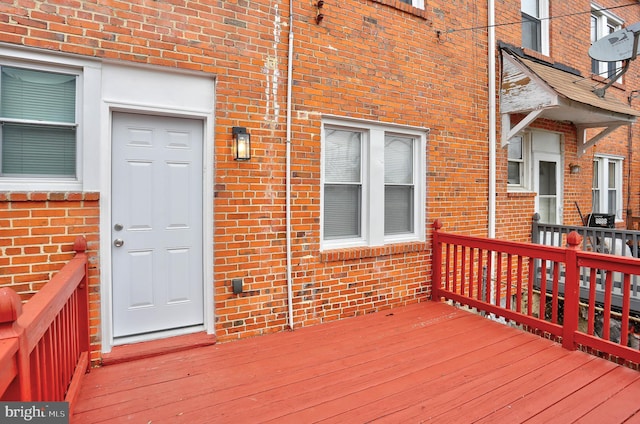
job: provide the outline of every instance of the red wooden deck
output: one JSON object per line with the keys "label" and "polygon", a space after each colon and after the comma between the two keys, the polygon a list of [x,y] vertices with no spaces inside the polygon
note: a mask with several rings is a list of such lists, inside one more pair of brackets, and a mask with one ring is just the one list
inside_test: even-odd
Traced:
{"label": "red wooden deck", "polygon": [[440,303],[428,302],[406,307],[277,334],[191,349],[95,369],[84,380],[72,423],[160,422],[173,423],[304,423],[315,422],[352,423],[376,421],[393,423],[406,422],[527,422],[640,423],[640,373],[578,351],[571,352],[550,341]]}

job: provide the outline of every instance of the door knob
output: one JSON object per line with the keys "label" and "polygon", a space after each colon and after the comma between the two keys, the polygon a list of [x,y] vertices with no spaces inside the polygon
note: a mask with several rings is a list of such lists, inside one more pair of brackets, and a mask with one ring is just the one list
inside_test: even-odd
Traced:
{"label": "door knob", "polygon": [[120,239],[115,239],[113,243],[115,247],[120,247],[124,245],[124,240]]}

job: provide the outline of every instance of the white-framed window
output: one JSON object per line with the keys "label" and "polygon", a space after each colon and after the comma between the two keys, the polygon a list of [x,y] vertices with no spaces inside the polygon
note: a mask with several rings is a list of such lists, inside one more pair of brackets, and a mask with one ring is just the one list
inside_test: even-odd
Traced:
{"label": "white-framed window", "polygon": [[77,87],[78,73],[54,71],[4,65],[0,65],[0,178],[58,178],[75,180],[77,175]]}
{"label": "white-framed window", "polygon": [[426,131],[412,128],[361,121],[345,121],[338,119],[324,119],[322,130],[322,249],[359,246],[372,246],[405,241],[424,240],[425,228],[424,220],[425,186]]}
{"label": "white-framed window", "polygon": [[417,8],[424,9],[424,0],[399,0],[403,3],[405,3]]}
{"label": "white-framed window", "polygon": [[530,139],[529,132],[512,137],[509,141],[507,148],[508,154],[508,185],[509,189],[520,189],[525,190],[530,188],[529,182],[530,180],[529,171],[530,165],[529,161],[530,143]]}
{"label": "white-framed window", "polygon": [[[592,44],[599,39],[604,37],[622,28],[623,21],[618,17],[596,5],[591,5],[592,10],[590,20],[590,40]],[[613,77],[622,66],[622,61],[610,62],[603,62],[592,59],[592,73],[609,79]],[[621,77],[618,81],[621,82]]]}
{"label": "white-framed window", "polygon": [[592,190],[592,212],[599,213],[615,214],[616,220],[621,220],[623,208],[622,201],[622,172],[623,158],[610,156],[595,156],[593,163]]}
{"label": "white-framed window", "polygon": [[99,189],[100,166],[98,153],[101,145],[100,128],[100,103],[102,84],[102,63],[98,60],[68,56],[34,49],[20,48],[2,45],[0,52],[0,191],[89,191]]}
{"label": "white-framed window", "polygon": [[545,55],[549,55],[549,7],[548,0],[521,0],[522,36],[522,47],[530,49],[541,53]]}

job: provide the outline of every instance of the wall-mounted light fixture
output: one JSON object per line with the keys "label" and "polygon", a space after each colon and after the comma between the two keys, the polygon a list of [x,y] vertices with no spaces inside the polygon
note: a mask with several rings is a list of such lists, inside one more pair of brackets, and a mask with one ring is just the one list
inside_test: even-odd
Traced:
{"label": "wall-mounted light fixture", "polygon": [[569,169],[571,174],[576,174],[580,173],[581,169],[581,166],[577,164],[571,163],[569,165]]}
{"label": "wall-mounted light fixture", "polygon": [[247,132],[245,127],[232,127],[233,141],[233,145],[232,147],[234,160],[245,161],[251,159],[251,151],[250,134]]}

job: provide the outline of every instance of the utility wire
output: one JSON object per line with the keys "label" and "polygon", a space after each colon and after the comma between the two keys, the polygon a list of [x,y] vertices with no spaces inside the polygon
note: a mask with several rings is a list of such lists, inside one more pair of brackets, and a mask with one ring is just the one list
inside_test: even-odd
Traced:
{"label": "utility wire", "polygon": [[[447,30],[443,33],[449,33],[467,31],[471,31],[505,26],[522,24],[524,22],[521,20],[519,21],[496,24],[489,26],[481,26]],[[586,14],[591,14],[592,10],[584,11],[544,18],[539,19],[540,21],[545,20],[550,20],[557,19],[574,16]],[[600,8],[596,10],[600,11],[606,11],[640,5],[640,3],[634,3],[630,4],[605,8]]]}

